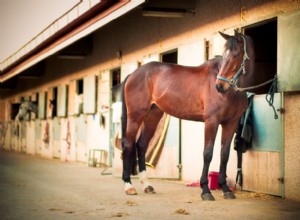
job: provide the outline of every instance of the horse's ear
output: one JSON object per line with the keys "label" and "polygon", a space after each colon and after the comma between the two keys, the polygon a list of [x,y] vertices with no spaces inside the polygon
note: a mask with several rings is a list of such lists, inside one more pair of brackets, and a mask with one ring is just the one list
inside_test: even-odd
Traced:
{"label": "horse's ear", "polygon": [[242,36],[241,38],[242,34],[240,33],[235,29],[234,28],[235,36],[238,40],[238,41],[242,41]]}
{"label": "horse's ear", "polygon": [[234,28],[234,33],[236,37],[238,37],[240,33],[235,29]]}
{"label": "horse's ear", "polygon": [[222,37],[226,40],[231,36],[224,33],[220,32],[219,32]]}

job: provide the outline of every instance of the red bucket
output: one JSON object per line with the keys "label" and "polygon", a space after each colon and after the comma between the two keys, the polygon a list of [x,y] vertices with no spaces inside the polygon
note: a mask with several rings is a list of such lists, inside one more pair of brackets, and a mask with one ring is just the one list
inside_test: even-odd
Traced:
{"label": "red bucket", "polygon": [[210,190],[213,190],[218,189],[219,185],[218,187],[218,178],[219,172],[217,172],[211,171],[210,173],[209,171],[208,181],[209,179],[208,186]]}

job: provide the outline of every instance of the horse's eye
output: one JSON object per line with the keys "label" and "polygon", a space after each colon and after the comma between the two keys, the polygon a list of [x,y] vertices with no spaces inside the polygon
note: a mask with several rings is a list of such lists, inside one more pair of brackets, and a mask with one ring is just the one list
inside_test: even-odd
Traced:
{"label": "horse's eye", "polygon": [[237,54],[234,54],[233,57],[235,59],[239,58],[238,57]]}

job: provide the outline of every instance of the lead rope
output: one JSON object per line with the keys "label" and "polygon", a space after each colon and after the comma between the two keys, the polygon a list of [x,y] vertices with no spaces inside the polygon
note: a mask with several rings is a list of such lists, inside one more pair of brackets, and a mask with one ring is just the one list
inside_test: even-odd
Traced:
{"label": "lead rope", "polygon": [[273,102],[274,104],[274,94],[276,93],[277,87],[277,75],[275,75],[275,78],[274,76],[273,82],[265,98],[269,105],[270,106],[273,108],[274,114],[274,118],[277,119],[278,119],[278,113],[277,115]]}
{"label": "lead rope", "polygon": [[255,86],[251,86],[242,88],[243,87],[238,87],[237,85],[233,88],[235,91],[242,92],[244,91],[258,88],[268,84],[272,82],[274,83],[275,82],[276,84],[275,89],[276,91],[277,83],[277,75],[275,75],[274,78],[262,83]]}
{"label": "lead rope", "polygon": [[234,90],[237,91],[243,92],[243,91],[255,89],[263,86],[272,82],[274,83],[274,81],[277,81],[277,76],[276,74],[274,78],[267,81],[263,83],[259,84],[255,86],[246,87],[242,88],[237,86],[234,87]]}
{"label": "lead rope", "polygon": [[273,108],[274,114],[274,118],[277,119],[278,119],[278,113],[277,115],[273,102],[274,104],[274,94],[276,93],[277,89],[277,75],[275,75],[274,78],[263,83],[255,86],[241,88],[237,86],[233,89],[235,89],[235,91],[239,91],[241,92],[243,91],[255,89],[263,86],[272,82],[272,85],[271,85],[269,90],[265,98],[269,105],[270,106]]}

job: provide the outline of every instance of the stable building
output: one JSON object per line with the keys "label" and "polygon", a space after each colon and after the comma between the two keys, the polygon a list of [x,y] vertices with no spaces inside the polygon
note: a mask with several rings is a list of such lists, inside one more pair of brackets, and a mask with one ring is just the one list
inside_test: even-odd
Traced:
{"label": "stable building", "polygon": [[[212,58],[222,54],[224,42],[218,31],[233,35],[235,29],[253,38],[255,49],[255,84],[259,84],[277,76],[277,83],[273,99],[274,109],[264,100],[270,89],[270,84],[252,91],[255,95],[252,108],[253,118],[253,134],[252,147],[243,156],[244,190],[260,192],[300,200],[300,175],[299,146],[300,138],[297,134],[300,120],[297,116],[300,106],[300,61],[298,40],[300,33],[300,1],[246,1],[158,0],[127,0],[83,1],[55,21],[36,37],[1,63],[0,84],[0,96],[1,148],[65,161],[77,161],[93,165],[104,165],[112,167],[114,176],[121,176],[122,168],[120,145],[120,106],[111,88],[118,86],[126,76],[143,64],[153,61],[158,61],[190,66],[199,65]],[[186,181],[199,181],[203,163],[204,123],[182,120],[166,115],[162,120],[150,148],[147,158],[149,176],[155,178],[180,179]],[[37,113],[30,112],[22,122],[15,119],[21,103],[26,100],[37,104]],[[234,187],[237,169],[237,153],[232,149],[227,169],[229,183]],[[210,170],[219,171],[220,140],[221,128],[219,128]]]}

